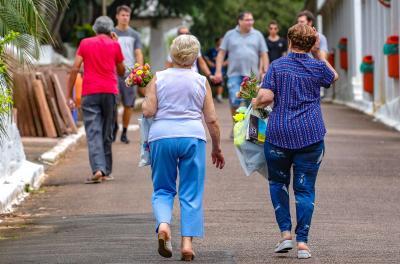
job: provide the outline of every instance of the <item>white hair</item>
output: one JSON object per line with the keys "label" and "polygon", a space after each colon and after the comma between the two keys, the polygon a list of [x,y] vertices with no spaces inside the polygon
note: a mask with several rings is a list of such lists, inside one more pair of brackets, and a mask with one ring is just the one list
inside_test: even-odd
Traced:
{"label": "white hair", "polygon": [[200,44],[198,40],[195,36],[191,35],[180,35],[174,39],[171,46],[170,51],[171,58],[176,64],[184,66],[188,66],[193,64],[197,58],[200,50]]}
{"label": "white hair", "polygon": [[114,26],[112,19],[107,16],[99,16],[95,21],[92,28],[96,33],[97,34],[109,34],[113,30]]}

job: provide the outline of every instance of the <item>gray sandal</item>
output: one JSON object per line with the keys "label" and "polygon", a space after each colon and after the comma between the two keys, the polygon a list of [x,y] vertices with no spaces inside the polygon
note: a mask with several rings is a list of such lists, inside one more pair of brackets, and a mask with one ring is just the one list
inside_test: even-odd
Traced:
{"label": "gray sandal", "polygon": [[280,242],[279,241],[275,248],[274,252],[277,253],[286,253],[294,247],[293,242],[293,240],[284,240]]}

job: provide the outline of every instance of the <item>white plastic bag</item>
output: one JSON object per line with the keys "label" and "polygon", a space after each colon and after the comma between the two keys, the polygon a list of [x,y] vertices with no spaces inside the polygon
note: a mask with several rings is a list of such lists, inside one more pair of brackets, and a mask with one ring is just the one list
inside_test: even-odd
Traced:
{"label": "white plastic bag", "polygon": [[153,121],[153,119],[151,118],[147,118],[143,117],[138,119],[138,121],[140,129],[140,158],[138,166],[141,167],[146,166],[151,164],[150,148],[149,146],[148,139],[150,127]]}
{"label": "white plastic bag", "polygon": [[268,178],[267,162],[266,162],[263,145],[256,144],[250,141],[245,141],[244,143],[238,146],[235,146],[235,148],[239,161],[244,172],[246,176],[249,176],[256,172],[257,172],[266,178]]}
{"label": "white plastic bag", "polygon": [[[246,176],[250,176],[252,174],[256,172],[260,173],[264,177],[268,178],[268,174],[267,165],[264,152],[264,148],[263,144],[256,143],[257,141],[253,140],[253,143],[249,137],[249,130],[250,116],[253,115],[260,117],[258,112],[252,109],[251,104],[246,112],[244,120],[241,121],[235,124],[234,131],[234,142],[235,148],[239,161],[244,172]],[[267,119],[263,120],[266,124]]]}

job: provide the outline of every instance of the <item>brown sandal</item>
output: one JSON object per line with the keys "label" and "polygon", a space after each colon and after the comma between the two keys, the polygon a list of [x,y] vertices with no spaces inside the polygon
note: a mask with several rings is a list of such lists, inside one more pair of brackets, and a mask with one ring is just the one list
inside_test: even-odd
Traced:
{"label": "brown sandal", "polygon": [[193,251],[189,251],[185,252],[182,252],[181,260],[184,261],[193,261],[195,257],[195,255]]}
{"label": "brown sandal", "polygon": [[168,236],[166,232],[161,231],[161,232],[158,233],[158,253],[162,256],[166,258],[168,258],[172,257],[172,249],[171,238],[168,238]]}
{"label": "brown sandal", "polygon": [[101,171],[97,171],[92,177],[88,178],[85,180],[85,184],[94,184],[101,183],[102,181],[103,173]]}

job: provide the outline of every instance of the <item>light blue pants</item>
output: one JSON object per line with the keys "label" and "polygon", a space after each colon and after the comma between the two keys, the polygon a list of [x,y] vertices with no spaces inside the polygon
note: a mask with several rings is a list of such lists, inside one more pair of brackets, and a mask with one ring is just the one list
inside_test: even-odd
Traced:
{"label": "light blue pants", "polygon": [[203,206],[203,198],[205,174],[206,145],[205,141],[195,138],[167,138],[154,141],[150,143],[150,147],[153,187],[152,205],[156,221],[156,233],[161,222],[171,224],[174,200],[176,193],[176,181],[179,170],[179,195],[181,214],[181,236],[203,237],[204,233]]}

